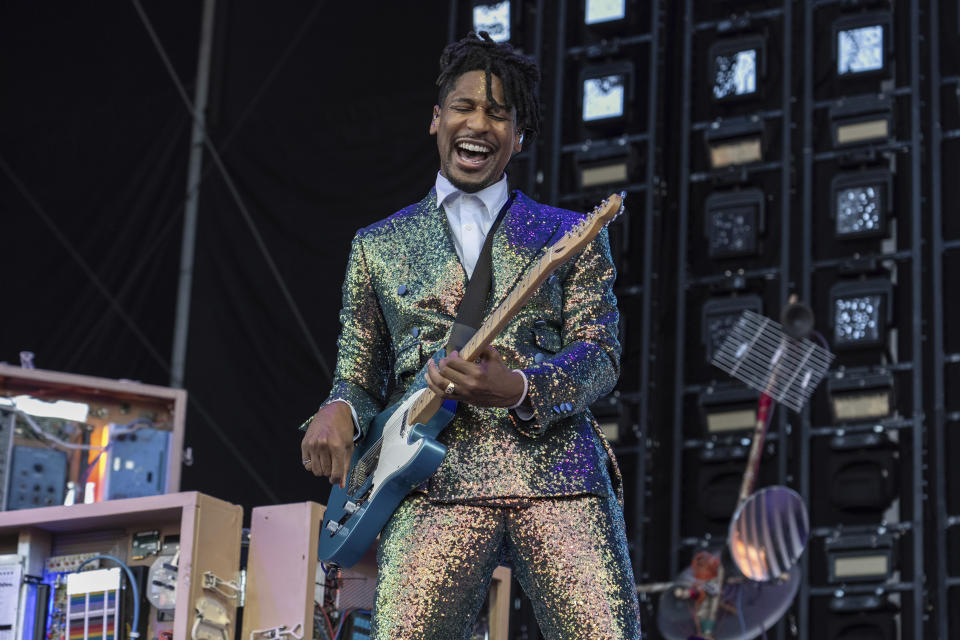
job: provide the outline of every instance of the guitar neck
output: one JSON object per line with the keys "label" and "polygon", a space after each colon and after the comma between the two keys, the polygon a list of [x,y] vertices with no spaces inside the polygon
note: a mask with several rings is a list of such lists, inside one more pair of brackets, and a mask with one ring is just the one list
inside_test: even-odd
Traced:
{"label": "guitar neck", "polygon": [[[563,263],[594,238],[606,224],[618,214],[622,207],[625,192],[618,195],[612,195],[548,249],[524,275],[507,297],[487,318],[479,329],[467,342],[460,351],[460,357],[469,361],[476,360],[480,355],[504,329],[539,287],[559,265]],[[425,423],[438,411],[445,399],[428,388],[411,406],[408,415],[408,424]]]}
{"label": "guitar neck", "polygon": [[502,303],[496,308],[461,350],[461,357],[466,360],[476,360],[480,355],[506,327],[526,303],[540,285],[549,277],[556,265],[550,266],[550,252],[538,259],[536,264],[527,272],[518,284]]}
{"label": "guitar neck", "polygon": [[[506,327],[537,289],[550,275],[558,265],[551,263],[552,251],[547,251],[527,272],[503,302],[491,313],[478,330],[462,348],[459,357],[469,361],[477,359],[480,355]],[[408,424],[423,423],[430,419],[442,405],[444,398],[428,388],[410,408]]]}

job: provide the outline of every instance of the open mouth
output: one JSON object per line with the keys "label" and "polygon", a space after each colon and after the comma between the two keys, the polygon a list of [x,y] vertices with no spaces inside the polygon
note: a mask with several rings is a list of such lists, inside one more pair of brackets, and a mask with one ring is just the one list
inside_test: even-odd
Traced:
{"label": "open mouth", "polygon": [[478,168],[484,165],[488,159],[492,156],[493,150],[490,146],[484,143],[469,141],[458,141],[455,146],[457,157],[461,164],[468,168]]}

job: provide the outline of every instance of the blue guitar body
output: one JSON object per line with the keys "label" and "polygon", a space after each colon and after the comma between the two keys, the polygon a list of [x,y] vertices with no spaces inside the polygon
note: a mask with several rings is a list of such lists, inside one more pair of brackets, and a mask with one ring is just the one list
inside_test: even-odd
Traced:
{"label": "blue guitar body", "polygon": [[414,489],[430,478],[443,461],[447,449],[435,439],[454,417],[457,403],[446,399],[432,418],[424,424],[406,425],[407,410],[416,398],[428,389],[421,389],[377,415],[372,421],[368,432],[355,448],[350,464],[346,488],[334,486],[327,504],[319,539],[318,556],[321,561],[343,567],[351,567],[362,558],[402,500]]}

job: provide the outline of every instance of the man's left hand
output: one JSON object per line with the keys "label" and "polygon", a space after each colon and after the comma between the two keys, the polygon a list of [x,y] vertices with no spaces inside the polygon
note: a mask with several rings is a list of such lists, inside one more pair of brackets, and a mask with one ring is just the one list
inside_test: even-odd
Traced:
{"label": "man's left hand", "polygon": [[[524,390],[523,376],[508,368],[495,348],[488,346],[474,363],[461,358],[459,352],[454,351],[437,363],[428,361],[427,381],[429,388],[439,396],[450,398],[480,407],[511,407],[519,402]],[[446,394],[449,383],[454,385],[453,393]]]}

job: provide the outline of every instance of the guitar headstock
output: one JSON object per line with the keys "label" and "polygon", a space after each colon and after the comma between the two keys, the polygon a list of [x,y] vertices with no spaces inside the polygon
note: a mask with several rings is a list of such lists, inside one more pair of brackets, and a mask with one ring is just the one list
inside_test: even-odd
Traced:
{"label": "guitar headstock", "polygon": [[591,220],[594,218],[601,221],[604,226],[608,225],[618,217],[623,212],[625,204],[626,191],[622,191],[618,194],[612,194],[605,199],[592,210],[587,219]]}
{"label": "guitar headstock", "polygon": [[567,254],[572,251],[578,251],[595,238],[601,229],[617,218],[624,209],[624,201],[627,193],[623,191],[618,194],[612,194],[602,201],[579,223],[572,229],[558,242],[553,247],[553,256],[559,259],[564,259]]}

